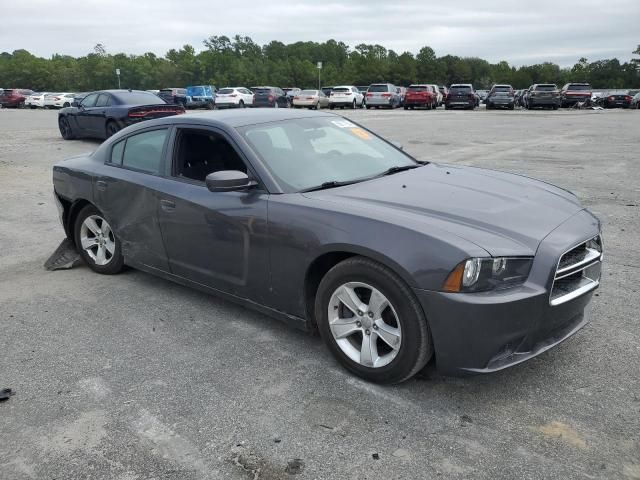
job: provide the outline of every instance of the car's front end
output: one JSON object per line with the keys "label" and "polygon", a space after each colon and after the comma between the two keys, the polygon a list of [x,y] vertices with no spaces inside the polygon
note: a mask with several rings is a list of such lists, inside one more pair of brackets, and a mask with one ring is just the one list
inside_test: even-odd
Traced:
{"label": "car's front end", "polygon": [[[587,210],[582,210],[550,233],[541,243],[534,257],[530,259],[530,269],[525,281],[516,286],[472,293],[433,291],[414,289],[429,321],[434,343],[438,368],[445,373],[485,373],[499,370],[527,360],[555,346],[582,328],[588,321],[588,304],[594,291],[599,287],[603,254],[603,245],[598,221]],[[493,265],[495,259],[491,258],[489,262]]]}

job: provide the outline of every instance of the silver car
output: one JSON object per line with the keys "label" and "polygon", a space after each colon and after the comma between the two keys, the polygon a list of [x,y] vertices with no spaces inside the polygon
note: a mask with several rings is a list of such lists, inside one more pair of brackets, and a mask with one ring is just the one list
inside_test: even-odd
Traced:
{"label": "silver car", "polygon": [[294,108],[305,108],[314,109],[325,108],[329,106],[329,98],[320,90],[302,90],[293,97],[292,104]]}
{"label": "silver car", "polygon": [[394,108],[401,106],[401,98],[395,85],[388,83],[382,83],[378,84],[373,84],[369,86],[366,96],[366,108],[369,109],[373,107],[377,108],[381,107]]}

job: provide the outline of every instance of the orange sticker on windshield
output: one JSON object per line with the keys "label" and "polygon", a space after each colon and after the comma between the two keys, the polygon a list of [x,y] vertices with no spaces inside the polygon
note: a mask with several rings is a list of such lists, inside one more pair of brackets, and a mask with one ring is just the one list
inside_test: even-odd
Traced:
{"label": "orange sticker on windshield", "polygon": [[364,130],[361,128],[353,128],[351,129],[350,129],[353,134],[362,139],[367,140],[371,138],[369,133]]}

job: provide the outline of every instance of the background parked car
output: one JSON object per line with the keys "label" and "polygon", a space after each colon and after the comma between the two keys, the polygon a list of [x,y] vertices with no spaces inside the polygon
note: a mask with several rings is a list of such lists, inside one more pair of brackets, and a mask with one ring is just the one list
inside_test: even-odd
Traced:
{"label": "background parked car", "polygon": [[157,94],[157,96],[169,104],[181,105],[186,108],[187,100],[187,92],[185,88],[180,88],[172,87],[161,89]]}
{"label": "background parked car", "polygon": [[329,103],[329,108],[332,109],[338,107],[344,108],[347,107],[354,109],[358,107],[362,108],[365,104],[365,97],[356,86],[335,86],[328,99]]}
{"label": "background parked car", "polygon": [[325,96],[329,97],[331,92],[333,89],[333,87],[331,86],[323,86],[325,87],[321,87],[321,89],[325,95]]}
{"label": "background parked car", "polygon": [[293,98],[297,95],[299,95],[302,90],[302,89],[295,87],[286,87],[288,88],[283,88],[283,90],[286,94],[290,104],[291,106],[293,103]]}
{"label": "background parked car", "polygon": [[44,100],[43,104],[44,108],[48,109],[52,109],[55,108],[55,98],[56,98],[61,94],[59,93],[46,93],[44,96]]}
{"label": "background parked car", "polygon": [[398,94],[400,97],[400,105],[398,106],[403,106],[407,89],[406,87],[396,87],[396,90]]}
{"label": "background parked car", "polygon": [[443,93],[440,91],[440,87],[436,84],[428,84],[428,86],[432,87],[432,89],[436,96],[436,107],[439,107],[443,105],[444,97]]}
{"label": "background parked car", "polygon": [[592,89],[589,83],[567,83],[562,87],[560,94],[560,106],[564,108],[567,107],[572,106],[579,102],[591,101]]}
{"label": "background parked car", "polygon": [[26,95],[24,102],[24,107],[28,107],[32,109],[39,108],[44,108],[44,99],[47,92],[35,92],[30,95]]}
{"label": "background parked car", "polygon": [[4,108],[20,108],[24,107],[24,103],[27,96],[32,95],[34,92],[28,89],[5,89],[0,96],[0,105]]}
{"label": "background parked car", "polygon": [[476,92],[479,97],[481,102],[484,103],[484,99],[485,101],[489,94],[489,92],[490,91],[482,89],[484,90],[477,90]]}
{"label": "background parked car", "polygon": [[640,109],[640,92],[637,92],[632,99],[630,106],[631,108]]}
{"label": "background parked car", "polygon": [[422,107],[430,110],[437,107],[437,95],[433,85],[423,84],[413,84],[408,87],[405,97],[404,106],[404,110],[413,109],[416,107]]}
{"label": "background parked car", "polygon": [[61,109],[58,115],[58,124],[62,137],[66,140],[84,137],[106,139],[125,127],[146,120],[184,113],[184,107],[177,105],[170,105],[156,95],[145,91],[129,90],[107,90],[88,93],[79,105]]}
{"label": "background parked car", "polygon": [[90,92],[80,92],[74,94],[74,99],[71,106],[75,106],[79,105],[84,98]]}
{"label": "background parked car", "polygon": [[253,107],[288,108],[290,105],[286,94],[280,87],[265,86],[260,87],[256,87],[252,89],[254,94]]}
{"label": "background parked car", "polygon": [[447,97],[449,92],[447,87],[445,86],[439,86],[438,89],[442,95],[442,101],[444,105],[444,103]]}
{"label": "background parked car", "polygon": [[475,109],[479,101],[472,84],[452,84],[449,88],[449,92],[445,101],[445,109],[449,109],[459,107],[466,109]]}
{"label": "background parked car", "polygon": [[214,109],[215,105],[216,92],[217,90],[215,86],[207,85],[201,85],[197,86],[188,86],[186,89],[186,103],[185,107],[191,109],[203,108],[210,109]]}
{"label": "background parked car", "polygon": [[228,108],[237,107],[242,108],[253,105],[253,92],[244,87],[225,87],[217,92],[215,100],[215,104],[217,108]]}
{"label": "background parked car", "polygon": [[628,90],[612,90],[605,93],[597,99],[596,104],[604,108],[628,108],[631,106],[632,98],[629,94]]}
{"label": "background parked car", "polygon": [[325,108],[329,106],[329,98],[320,90],[310,90],[303,90],[293,97],[292,102],[292,106],[295,108],[305,108],[314,109]]}
{"label": "background parked car", "polygon": [[396,88],[393,84],[387,83],[377,83],[369,86],[366,96],[366,108],[369,109],[373,107],[377,108],[382,107],[395,108],[400,106],[401,100]]}
{"label": "background parked car", "polygon": [[515,107],[515,100],[514,91],[511,85],[501,84],[503,85],[494,85],[488,93],[485,100],[487,110],[500,107],[501,108],[507,108],[513,110]]}
{"label": "background parked car", "polygon": [[549,107],[557,110],[560,104],[560,93],[556,84],[533,84],[530,88],[527,94],[526,105],[526,109],[532,109],[538,107]]}
{"label": "background parked car", "polygon": [[63,108],[70,107],[74,101],[75,95],[74,93],[58,93],[53,96],[51,108]]}

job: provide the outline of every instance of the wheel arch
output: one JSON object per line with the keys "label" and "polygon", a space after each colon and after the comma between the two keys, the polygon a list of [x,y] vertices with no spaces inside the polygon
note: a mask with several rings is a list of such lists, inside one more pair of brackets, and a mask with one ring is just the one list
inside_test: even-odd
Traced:
{"label": "wheel arch", "polygon": [[315,308],[315,301],[318,288],[320,283],[328,271],[339,263],[345,260],[356,256],[375,261],[386,267],[399,276],[409,287],[414,286],[410,275],[405,269],[385,255],[370,250],[357,247],[341,246],[326,250],[314,258],[309,264],[305,273],[303,289],[305,311],[307,320],[310,327],[316,329]]}
{"label": "wheel arch", "polygon": [[63,218],[63,225],[68,239],[75,245],[75,241],[74,226],[78,215],[83,208],[88,205],[91,205],[97,208],[93,203],[85,199],[81,198],[73,201],[68,201],[61,199],[60,200],[64,207]]}

